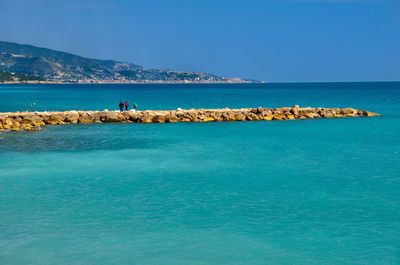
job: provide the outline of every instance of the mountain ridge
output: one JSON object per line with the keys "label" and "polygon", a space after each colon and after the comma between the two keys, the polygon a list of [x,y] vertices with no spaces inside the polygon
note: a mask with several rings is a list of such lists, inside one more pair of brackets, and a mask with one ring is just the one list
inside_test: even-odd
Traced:
{"label": "mountain ridge", "polygon": [[136,64],[114,60],[109,60],[88,58],[71,53],[41,47],[37,47],[29,44],[21,44],[4,41],[0,41],[0,82],[45,82],[68,83],[244,83],[253,81],[237,78],[227,78],[212,74],[201,72],[191,72],[157,69],[148,69]]}

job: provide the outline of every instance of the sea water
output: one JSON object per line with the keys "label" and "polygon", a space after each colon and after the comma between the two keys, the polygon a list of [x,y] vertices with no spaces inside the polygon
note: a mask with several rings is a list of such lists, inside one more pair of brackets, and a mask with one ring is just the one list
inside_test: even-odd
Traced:
{"label": "sea water", "polygon": [[92,109],[116,109],[120,100],[137,103],[141,109],[154,109],[243,107],[312,106],[361,108],[381,113],[381,117],[307,120],[295,121],[155,124],[107,124],[48,126],[39,132],[0,133],[0,265],[30,264],[37,265],[105,264],[195,265],[268,264],[286,265],[293,264],[400,264],[400,83],[336,83],[304,84],[184,85],[0,85],[0,111]]}

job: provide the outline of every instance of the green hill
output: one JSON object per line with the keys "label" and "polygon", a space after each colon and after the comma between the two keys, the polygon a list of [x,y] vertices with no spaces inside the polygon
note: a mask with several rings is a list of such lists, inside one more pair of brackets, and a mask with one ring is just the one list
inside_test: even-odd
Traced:
{"label": "green hill", "polygon": [[49,81],[72,82],[177,82],[196,82],[200,83],[211,82],[244,82],[244,80],[236,78],[232,79],[221,77],[216,75],[199,72],[182,72],[166,70],[152,69],[146,69],[136,64],[116,61],[112,60],[105,60],[91,59],[68,53],[45,48],[41,48],[30,45],[24,45],[8,42],[0,41],[0,82],[9,81],[27,81],[32,80]]}

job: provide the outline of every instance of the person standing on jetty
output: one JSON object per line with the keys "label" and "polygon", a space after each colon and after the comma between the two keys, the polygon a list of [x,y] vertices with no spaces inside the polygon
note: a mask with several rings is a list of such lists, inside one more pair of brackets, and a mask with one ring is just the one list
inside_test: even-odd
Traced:
{"label": "person standing on jetty", "polygon": [[129,107],[129,103],[127,100],[125,103],[125,110],[127,111]]}
{"label": "person standing on jetty", "polygon": [[124,104],[122,100],[120,100],[119,106],[121,113],[123,110]]}

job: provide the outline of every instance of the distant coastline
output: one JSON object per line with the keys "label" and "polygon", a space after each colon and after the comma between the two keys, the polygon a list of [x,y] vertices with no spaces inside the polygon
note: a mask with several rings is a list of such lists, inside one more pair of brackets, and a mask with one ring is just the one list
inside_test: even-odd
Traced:
{"label": "distant coastline", "polygon": [[145,68],[134,63],[86,58],[81,56],[45,48],[8,42],[0,41],[0,84],[67,84],[71,83],[76,84],[80,83],[89,84],[156,84],[165,83],[169,84],[182,83],[186,84],[211,83],[253,83],[258,81],[244,79],[237,77],[225,77],[210,73],[189,71],[180,71],[164,69],[157,69]]}
{"label": "distant coastline", "polygon": [[237,80],[212,81],[188,81],[186,80],[182,81],[176,80],[178,81],[151,80],[135,81],[131,80],[127,81],[109,80],[102,80],[80,81],[77,82],[67,81],[50,80],[46,81],[30,80],[28,81],[5,81],[0,83],[5,85],[10,84],[243,84],[262,83],[266,83],[263,81]]}

